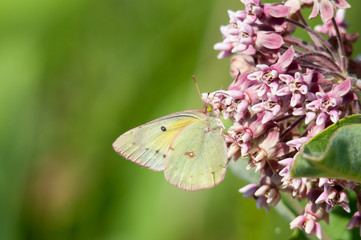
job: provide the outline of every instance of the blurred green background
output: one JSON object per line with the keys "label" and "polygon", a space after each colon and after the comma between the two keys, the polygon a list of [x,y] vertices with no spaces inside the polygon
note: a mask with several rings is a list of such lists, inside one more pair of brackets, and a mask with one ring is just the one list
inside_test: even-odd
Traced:
{"label": "blurred green background", "polygon": [[[217,60],[213,44],[221,40],[219,26],[228,22],[227,9],[237,10],[244,7],[238,0],[162,0],[154,1],[106,0],[102,1],[86,0],[33,0],[5,0],[0,2],[0,174],[0,239],[235,239],[286,239],[289,234],[288,223],[272,209],[269,213],[257,209],[253,199],[244,199],[237,190],[245,184],[229,171],[221,184],[211,189],[194,192],[186,192],[166,182],[162,173],[150,171],[122,158],[113,151],[111,144],[123,132],[160,116],[187,109],[201,109],[202,105],[191,76],[196,75],[202,93],[227,87],[232,80],[228,72],[230,59]],[[349,0],[353,6],[347,18],[352,24],[350,32],[358,32],[361,18],[357,11],[361,6],[360,1]],[[361,50],[358,43],[357,52]]]}

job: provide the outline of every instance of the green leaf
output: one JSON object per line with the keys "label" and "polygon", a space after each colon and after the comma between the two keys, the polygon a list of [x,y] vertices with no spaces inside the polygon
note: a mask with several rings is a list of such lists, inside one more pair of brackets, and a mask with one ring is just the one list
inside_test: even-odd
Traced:
{"label": "green leaf", "polygon": [[305,145],[300,153],[296,158],[296,160],[291,170],[292,177],[322,177],[343,179],[361,182],[361,115],[353,115],[343,119],[327,128],[312,139]]}

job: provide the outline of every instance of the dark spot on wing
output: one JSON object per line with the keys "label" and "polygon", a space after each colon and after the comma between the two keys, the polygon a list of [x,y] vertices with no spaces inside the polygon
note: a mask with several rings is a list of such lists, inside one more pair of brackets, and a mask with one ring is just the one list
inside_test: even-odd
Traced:
{"label": "dark spot on wing", "polygon": [[166,154],[163,154],[163,158],[166,158]]}
{"label": "dark spot on wing", "polygon": [[166,127],[162,126],[161,125],[161,130],[165,132],[167,130]]}
{"label": "dark spot on wing", "polygon": [[147,151],[150,149],[148,148],[144,149]]}
{"label": "dark spot on wing", "polygon": [[183,153],[191,159],[194,158],[195,155],[194,152],[190,151],[191,152],[185,151],[187,152]]}

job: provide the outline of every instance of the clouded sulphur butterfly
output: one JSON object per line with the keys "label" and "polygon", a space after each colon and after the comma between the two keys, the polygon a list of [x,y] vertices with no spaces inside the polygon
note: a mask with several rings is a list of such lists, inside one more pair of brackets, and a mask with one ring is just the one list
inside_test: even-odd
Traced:
{"label": "clouded sulphur butterfly", "polygon": [[213,116],[208,112],[189,110],[168,115],[132,129],[121,135],[113,144],[115,151],[125,158],[155,171],[164,171],[167,181],[185,190],[197,190],[212,187],[222,181],[226,172],[227,160],[226,145],[223,134],[223,125],[220,119]]}

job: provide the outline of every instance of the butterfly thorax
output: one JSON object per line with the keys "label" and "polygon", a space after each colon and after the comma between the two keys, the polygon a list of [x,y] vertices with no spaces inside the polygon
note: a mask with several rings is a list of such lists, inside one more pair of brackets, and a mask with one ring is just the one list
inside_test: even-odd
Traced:
{"label": "butterfly thorax", "polygon": [[209,125],[210,123],[209,130],[209,131],[218,130],[223,131],[224,127],[223,123],[220,118],[211,116],[208,116],[209,120]]}

